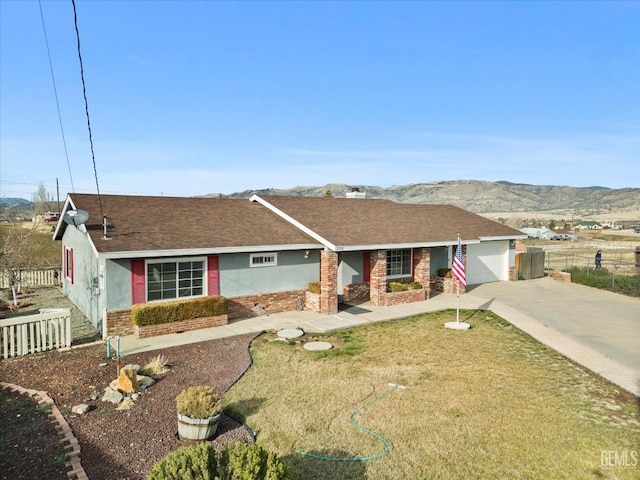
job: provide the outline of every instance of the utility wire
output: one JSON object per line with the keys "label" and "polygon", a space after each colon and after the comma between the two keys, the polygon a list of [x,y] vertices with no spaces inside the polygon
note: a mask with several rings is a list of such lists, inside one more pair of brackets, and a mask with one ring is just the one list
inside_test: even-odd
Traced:
{"label": "utility wire", "polygon": [[46,30],[41,1],[39,0],[39,5],[40,13],[49,62],[50,69],[58,115],[64,149],[70,180],[72,192],[75,191],[73,181],[69,159],[68,151],[63,126],[60,109],[60,107],[55,79],[47,33]]}
{"label": "utility wire", "polygon": [[80,42],[80,38],[77,21],[77,14],[75,0],[71,0],[72,2],[74,14],[74,23],[77,41],[77,48],[80,66],[80,72],[82,81],[84,101],[85,103],[85,110],[86,114],[90,145],[97,191],[101,217],[104,218],[104,214],[102,204],[99,186],[94,149],[90,120],[88,102],[86,92],[86,86],[84,76],[83,62],[81,53]]}

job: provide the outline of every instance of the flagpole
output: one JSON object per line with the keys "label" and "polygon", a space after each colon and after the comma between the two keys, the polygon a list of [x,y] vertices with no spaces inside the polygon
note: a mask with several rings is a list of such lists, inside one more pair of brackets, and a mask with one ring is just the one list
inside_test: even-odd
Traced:
{"label": "flagpole", "polygon": [[457,245],[452,263],[452,276],[456,284],[456,322],[445,322],[445,328],[457,329],[458,330],[469,329],[470,325],[465,322],[460,322],[460,286],[461,282],[466,288],[466,275],[464,261],[462,251],[462,247],[460,234],[458,234]]}
{"label": "flagpole", "polygon": [[456,280],[457,289],[456,308],[456,312],[457,312],[456,317],[456,321],[459,325],[460,321],[459,322],[460,313],[459,306],[460,294],[459,290],[460,282]]}

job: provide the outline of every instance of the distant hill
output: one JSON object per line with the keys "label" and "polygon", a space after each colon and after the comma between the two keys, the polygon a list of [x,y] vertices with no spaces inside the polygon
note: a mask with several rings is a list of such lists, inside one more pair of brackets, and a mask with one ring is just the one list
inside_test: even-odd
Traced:
{"label": "distant hill", "polygon": [[22,198],[0,198],[0,214],[7,210],[9,211],[32,212],[34,209],[34,205],[32,202]]}
{"label": "distant hill", "polygon": [[[469,180],[443,181],[381,188],[377,186],[334,184],[322,186],[301,186],[285,190],[273,189],[250,190],[221,196],[230,198],[247,198],[254,194],[264,195],[311,196],[324,196],[328,190],[335,197],[343,197],[355,188],[366,194],[367,198],[383,198],[402,203],[451,204],[479,214],[506,212],[531,212],[572,215],[576,218],[598,215],[606,216],[614,213],[631,212],[640,212],[640,188],[612,189],[598,186],[581,188],[564,186],[517,184],[502,181],[492,182]],[[208,194],[207,196],[220,196],[219,194]]]}

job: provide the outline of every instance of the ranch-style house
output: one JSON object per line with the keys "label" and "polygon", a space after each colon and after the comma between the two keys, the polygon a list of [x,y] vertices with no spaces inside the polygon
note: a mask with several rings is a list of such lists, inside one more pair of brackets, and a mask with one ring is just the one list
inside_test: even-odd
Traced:
{"label": "ranch-style house", "polygon": [[[468,286],[489,282],[516,280],[515,261],[515,239],[527,238],[522,232],[451,205],[401,204],[382,199],[278,196],[254,196],[249,199],[70,194],[67,198],[53,237],[62,242],[63,268],[61,276],[63,291],[106,337],[132,334],[131,307],[136,304],[217,295],[227,298],[229,320],[308,307],[327,314],[337,313],[340,303],[370,302],[373,306],[428,300],[432,289],[454,293],[442,274],[451,266],[460,235]],[[320,282],[320,294],[315,304],[307,302],[306,292],[311,282]],[[389,282],[412,283],[413,290],[397,295],[389,291]]]}

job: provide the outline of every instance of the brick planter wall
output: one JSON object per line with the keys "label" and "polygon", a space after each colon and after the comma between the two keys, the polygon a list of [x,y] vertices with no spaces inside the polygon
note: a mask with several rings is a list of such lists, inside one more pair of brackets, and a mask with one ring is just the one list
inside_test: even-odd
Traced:
{"label": "brick planter wall", "polygon": [[320,299],[321,295],[307,291],[305,293],[305,305],[306,309],[319,313],[320,313],[321,306]]}
{"label": "brick planter wall", "polygon": [[362,302],[370,300],[370,285],[367,281],[366,283],[357,283],[345,285],[343,287],[343,292],[344,302]]}
{"label": "brick planter wall", "polygon": [[[455,280],[453,278],[449,278],[436,276],[431,276],[431,290],[442,292],[448,294],[457,294],[457,288]],[[460,285],[460,294],[466,293],[466,287]]]}
{"label": "brick planter wall", "polygon": [[228,315],[221,315],[197,318],[180,321],[163,323],[154,325],[146,325],[142,326],[134,325],[134,333],[138,338],[142,338],[181,332],[226,325],[228,322]]}
{"label": "brick planter wall", "polygon": [[134,329],[131,320],[131,309],[123,310],[107,312],[106,317],[107,326],[106,333],[107,337],[112,336],[125,336],[134,334]]}
{"label": "brick planter wall", "polygon": [[246,318],[275,313],[298,310],[299,306],[298,300],[304,301],[306,289],[289,291],[229,298],[227,299],[229,319]]}
{"label": "brick planter wall", "polygon": [[386,292],[384,300],[384,306],[390,306],[423,301],[428,299],[427,289],[416,289],[414,290],[409,290],[398,292]]}

